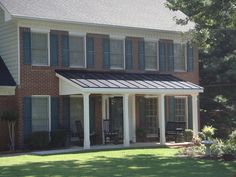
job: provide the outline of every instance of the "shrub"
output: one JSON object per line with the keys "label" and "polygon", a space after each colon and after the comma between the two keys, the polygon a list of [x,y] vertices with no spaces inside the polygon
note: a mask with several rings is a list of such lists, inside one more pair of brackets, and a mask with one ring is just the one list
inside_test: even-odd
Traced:
{"label": "shrub", "polygon": [[191,142],[193,137],[193,131],[190,129],[185,129],[184,134],[184,138],[186,142]]}
{"label": "shrub", "polygon": [[192,157],[202,155],[206,154],[205,153],[205,149],[206,149],[204,145],[199,145],[201,146],[191,146],[182,148],[178,153],[178,154],[183,155],[189,156]]}
{"label": "shrub", "polygon": [[227,141],[223,147],[222,150],[223,150],[223,154],[227,154],[236,155],[236,145],[235,145],[231,143],[229,142],[231,141]]}
{"label": "shrub", "polygon": [[205,136],[207,140],[211,138],[213,137],[211,136],[213,136],[215,132],[215,128],[211,126],[204,126],[202,130],[202,132]]}
{"label": "shrub", "polygon": [[195,147],[196,146],[201,146],[202,145],[201,142],[202,141],[200,137],[198,136],[193,136],[192,141]]}
{"label": "shrub", "polygon": [[205,140],[206,138],[204,134],[205,133],[200,132],[199,131],[198,136],[201,140]]}
{"label": "shrub", "polygon": [[64,129],[58,129],[51,132],[51,145],[55,147],[59,147],[64,146],[66,145],[67,137],[67,131]]}
{"label": "shrub", "polygon": [[47,131],[36,131],[38,132],[33,132],[30,139],[30,144],[33,149],[44,149],[48,147],[49,143],[49,132]]}
{"label": "shrub", "polygon": [[236,130],[235,130],[229,135],[229,139],[230,143],[234,144],[235,146],[236,144]]}
{"label": "shrub", "polygon": [[211,155],[215,157],[219,157],[223,154],[223,150],[224,144],[222,140],[220,139],[216,139],[212,141],[214,142],[213,143],[210,148],[211,150]]}

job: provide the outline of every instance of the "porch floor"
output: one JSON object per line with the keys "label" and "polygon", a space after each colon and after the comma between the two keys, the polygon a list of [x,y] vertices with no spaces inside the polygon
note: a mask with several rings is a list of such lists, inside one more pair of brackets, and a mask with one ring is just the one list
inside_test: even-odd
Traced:
{"label": "porch floor", "polygon": [[[130,144],[130,146],[125,148],[123,144],[116,145],[112,144],[104,145],[95,145],[90,147],[92,148],[88,149],[83,149],[85,148],[77,146],[73,146],[68,148],[62,149],[52,150],[38,151],[34,151],[29,154],[38,155],[45,155],[60,154],[69,153],[82,152],[91,151],[102,150],[119,149],[126,149],[139,148],[156,147],[161,147],[163,146],[159,144],[161,143],[151,142],[147,142],[143,143],[136,143]],[[177,146],[181,147],[182,146],[187,146],[193,144],[190,142],[186,142],[178,143],[172,142],[168,142],[164,145],[168,147],[173,147]]]}

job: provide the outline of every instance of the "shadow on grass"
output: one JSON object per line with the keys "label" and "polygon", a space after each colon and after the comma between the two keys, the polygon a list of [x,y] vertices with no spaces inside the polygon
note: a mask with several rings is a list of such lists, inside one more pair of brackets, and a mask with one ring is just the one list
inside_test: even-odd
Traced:
{"label": "shadow on grass", "polygon": [[236,170],[236,163],[234,162],[229,163],[225,164],[224,162],[207,160],[171,157],[160,157],[152,155],[139,154],[134,156],[128,156],[121,158],[113,158],[102,156],[97,156],[96,158],[89,161],[72,160],[34,163],[29,163],[20,165],[10,166],[4,166],[0,167],[0,175],[1,177],[5,176],[9,177],[14,176],[20,177],[21,176],[44,177],[50,176],[65,177],[74,177],[78,176],[95,177],[110,177],[112,176],[117,177],[121,176],[134,177],[139,177],[143,176],[148,177],[233,177],[233,174]]}

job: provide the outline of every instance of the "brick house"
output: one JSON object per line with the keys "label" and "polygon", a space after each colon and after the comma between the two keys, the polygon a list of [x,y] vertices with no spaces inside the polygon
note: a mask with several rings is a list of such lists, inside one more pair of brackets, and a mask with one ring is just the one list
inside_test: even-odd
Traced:
{"label": "brick house", "polygon": [[147,138],[151,137],[165,145],[166,140],[166,122],[185,122],[185,128],[193,129],[195,135],[198,131],[198,95],[204,89],[197,85],[199,80],[198,61],[198,48],[189,44],[190,36],[188,32],[195,25],[191,23],[185,26],[176,25],[174,18],[182,18],[186,16],[179,11],[173,12],[166,8],[163,0],[106,0],[100,1],[90,0],[72,1],[56,0],[0,0],[0,54],[16,83],[15,96],[4,97],[0,95],[0,105],[8,104],[6,100],[12,101],[19,113],[19,120],[17,126],[17,143],[21,147],[32,133],[38,131],[50,131],[60,128],[68,129],[71,142],[77,139],[77,129],[76,122],[82,122],[84,138],[84,149],[90,148],[90,133],[95,131],[96,137],[95,144],[104,144],[104,120],[108,120],[118,132],[125,146],[129,146],[131,142],[136,143],[136,131],[141,129],[145,130]]}

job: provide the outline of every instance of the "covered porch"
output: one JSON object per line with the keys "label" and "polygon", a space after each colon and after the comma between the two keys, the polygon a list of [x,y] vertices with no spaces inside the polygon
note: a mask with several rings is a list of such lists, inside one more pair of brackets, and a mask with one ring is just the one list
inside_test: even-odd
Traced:
{"label": "covered porch", "polygon": [[[70,123],[73,127],[74,122],[80,120],[83,128],[83,145],[84,149],[90,149],[92,142],[91,133],[95,132],[96,136],[96,141],[102,144],[106,144],[105,129],[104,123],[107,119],[118,132],[119,142],[123,143],[123,146],[129,147],[131,143],[135,143],[141,139],[137,136],[139,131],[144,130],[146,138],[154,139],[154,141],[159,141],[160,145],[166,145],[166,130],[167,122],[185,122],[185,128],[193,129],[195,136],[198,132],[198,94],[204,90],[201,87],[191,83],[179,79],[170,75],[150,74],[113,73],[105,72],[71,71],[65,71],[59,70],[55,72],[59,80],[60,96],[69,97],[71,105],[70,111],[75,110],[71,115],[71,119]],[[79,109],[74,106],[80,104]]]}

